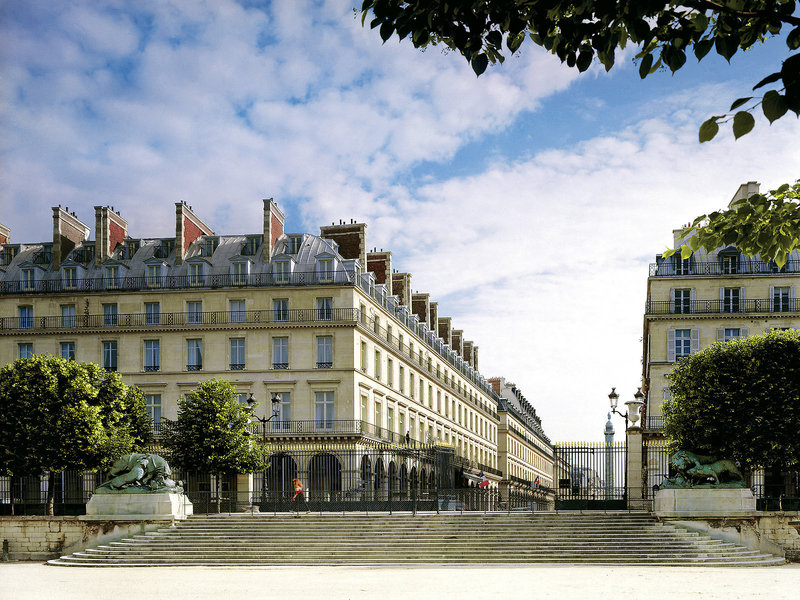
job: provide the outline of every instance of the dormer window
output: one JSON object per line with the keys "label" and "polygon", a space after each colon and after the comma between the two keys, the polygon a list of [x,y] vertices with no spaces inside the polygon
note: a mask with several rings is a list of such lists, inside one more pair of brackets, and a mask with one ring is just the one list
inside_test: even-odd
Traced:
{"label": "dormer window", "polygon": [[205,264],[201,262],[188,263],[188,282],[190,286],[200,286],[204,285],[205,269],[204,271]]}
{"label": "dormer window", "polygon": [[65,289],[75,289],[77,286],[77,271],[76,267],[64,267],[63,270],[63,284]]}
{"label": "dormer window", "polygon": [[242,249],[241,254],[244,256],[252,256],[256,255],[257,250],[261,242],[261,237],[257,236],[248,237]]}
{"label": "dormer window", "polygon": [[720,266],[722,274],[737,274],[739,271],[739,253],[735,249],[731,247],[720,252],[719,255]]}
{"label": "dormer window", "polygon": [[288,260],[282,260],[280,261],[275,261],[273,265],[273,272],[275,283],[289,283],[291,271],[291,262]]}
{"label": "dormer window", "polygon": [[200,251],[199,256],[207,257],[211,257],[218,246],[219,242],[219,238],[211,238],[203,241],[200,245]]}
{"label": "dormer window", "polygon": [[301,246],[302,238],[301,236],[290,236],[287,238],[286,249],[286,253],[291,254],[296,254],[299,250]]}
{"label": "dormer window", "polygon": [[105,287],[108,289],[117,289],[120,285],[120,267],[117,265],[113,265],[105,267]]}
{"label": "dormer window", "polygon": [[232,281],[233,285],[244,285],[248,283],[250,267],[250,261],[240,261],[231,263],[232,277]]}
{"label": "dormer window", "polygon": [[161,287],[162,269],[163,264],[158,264],[150,264],[146,265],[146,285],[150,287]]}
{"label": "dormer window", "polygon": [[332,258],[325,257],[317,260],[317,274],[319,282],[329,282],[333,281],[334,269],[334,262]]}
{"label": "dormer window", "polygon": [[21,286],[23,291],[33,291],[35,288],[36,279],[35,272],[35,268],[25,268],[21,270]]}

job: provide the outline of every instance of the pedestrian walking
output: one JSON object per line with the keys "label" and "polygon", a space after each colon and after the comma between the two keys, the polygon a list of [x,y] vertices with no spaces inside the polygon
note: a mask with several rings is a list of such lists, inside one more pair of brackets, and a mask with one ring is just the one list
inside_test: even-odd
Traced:
{"label": "pedestrian walking", "polygon": [[300,502],[302,502],[307,514],[310,514],[310,510],[307,503],[303,486],[300,480],[295,477],[292,481],[295,493],[292,499],[294,506],[295,513],[299,518],[299,510]]}

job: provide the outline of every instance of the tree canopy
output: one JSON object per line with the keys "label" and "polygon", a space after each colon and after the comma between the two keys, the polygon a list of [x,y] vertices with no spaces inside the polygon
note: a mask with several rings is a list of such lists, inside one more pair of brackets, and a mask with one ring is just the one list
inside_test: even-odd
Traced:
{"label": "tree canopy", "polygon": [[152,438],[152,427],[146,412],[142,390],[124,385],[118,373],[108,373],[96,364],[71,361],[47,355],[39,355],[6,365],[0,372],[0,473],[17,477],[49,473],[48,500],[48,514],[53,512],[55,474],[62,471],[105,468],[119,455],[145,448]]}
{"label": "tree canopy", "polygon": [[176,420],[164,419],[163,424],[163,443],[169,454],[170,462],[184,470],[216,475],[216,494],[218,510],[221,502],[221,476],[252,472],[262,467],[266,449],[251,440],[248,430],[255,407],[237,402],[235,389],[228,381],[221,379],[212,379],[200,383],[197,388],[178,401],[178,414]]}
{"label": "tree canopy", "polygon": [[669,380],[672,399],[664,404],[665,423],[664,432],[673,450],[686,450],[733,459],[750,468],[763,467],[775,464],[790,467],[800,464],[800,345],[800,331],[791,330],[772,332],[713,345],[680,361],[673,370]]}
{"label": "tree canopy", "polygon": [[800,179],[793,185],[785,184],[767,194],[755,194],[732,203],[729,209],[697,217],[691,225],[683,229],[679,235],[688,241],[679,248],[666,251],[662,255],[667,257],[679,251],[684,259],[700,248],[710,251],[725,246],[733,245],[749,257],[759,254],[764,261],[774,261],[780,268],[786,264],[788,254],[800,246]]}

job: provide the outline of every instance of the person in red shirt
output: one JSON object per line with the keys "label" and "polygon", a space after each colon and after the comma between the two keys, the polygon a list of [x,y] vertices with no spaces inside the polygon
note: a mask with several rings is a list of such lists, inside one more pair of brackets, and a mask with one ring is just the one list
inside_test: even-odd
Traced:
{"label": "person in red shirt", "polygon": [[306,501],[305,496],[303,485],[299,479],[296,478],[292,480],[292,484],[294,488],[295,493],[292,499],[296,516],[299,516],[299,507],[301,500],[306,510],[306,513],[310,514],[310,510]]}

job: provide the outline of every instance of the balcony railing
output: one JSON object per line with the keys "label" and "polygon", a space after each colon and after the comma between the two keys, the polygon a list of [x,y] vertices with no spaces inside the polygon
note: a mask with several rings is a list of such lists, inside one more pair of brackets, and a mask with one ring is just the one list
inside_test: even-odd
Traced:
{"label": "balcony railing", "polygon": [[354,273],[345,271],[337,271],[332,273],[311,271],[312,272],[295,272],[283,274],[264,273],[238,274],[223,274],[184,276],[121,277],[114,279],[100,277],[65,280],[61,277],[36,281],[28,290],[21,281],[0,281],[0,294],[79,292],[81,293],[102,292],[112,289],[116,291],[132,291],[161,289],[170,290],[204,288],[226,288],[325,285],[355,284]]}
{"label": "balcony railing", "polygon": [[733,264],[729,262],[715,261],[692,261],[688,263],[680,263],[666,258],[661,262],[649,264],[649,276],[654,277],[722,276],[789,273],[800,273],[800,260],[789,260],[783,268],[778,268],[776,264],[757,260],[740,260]]}
{"label": "balcony railing", "polygon": [[[200,312],[161,313],[157,315],[144,313],[116,314],[111,319],[109,315],[95,315],[24,317],[0,317],[0,330],[49,330],[110,328],[114,329],[148,327],[190,327],[208,325],[222,325],[247,323],[252,324],[320,322],[318,309],[295,309],[287,311],[262,310],[258,311],[224,311]],[[333,308],[324,315],[324,322],[358,322],[359,309],[349,308]]]}
{"label": "balcony railing", "polygon": [[724,314],[749,313],[793,313],[800,312],[800,298],[790,298],[779,302],[769,299],[747,299],[734,302],[716,299],[717,300],[671,301],[667,300],[661,301],[647,301],[645,310],[646,314],[705,314],[720,313]]}
{"label": "balcony railing", "polygon": [[662,430],[664,426],[664,419],[663,415],[648,415],[646,419],[645,429],[650,430]]}
{"label": "balcony railing", "polygon": [[405,435],[359,420],[333,420],[322,419],[318,420],[295,420],[273,421],[264,424],[258,423],[252,424],[250,430],[253,435],[270,438],[288,436],[364,436],[383,441],[412,446],[420,445],[417,441],[410,437],[406,440]]}

